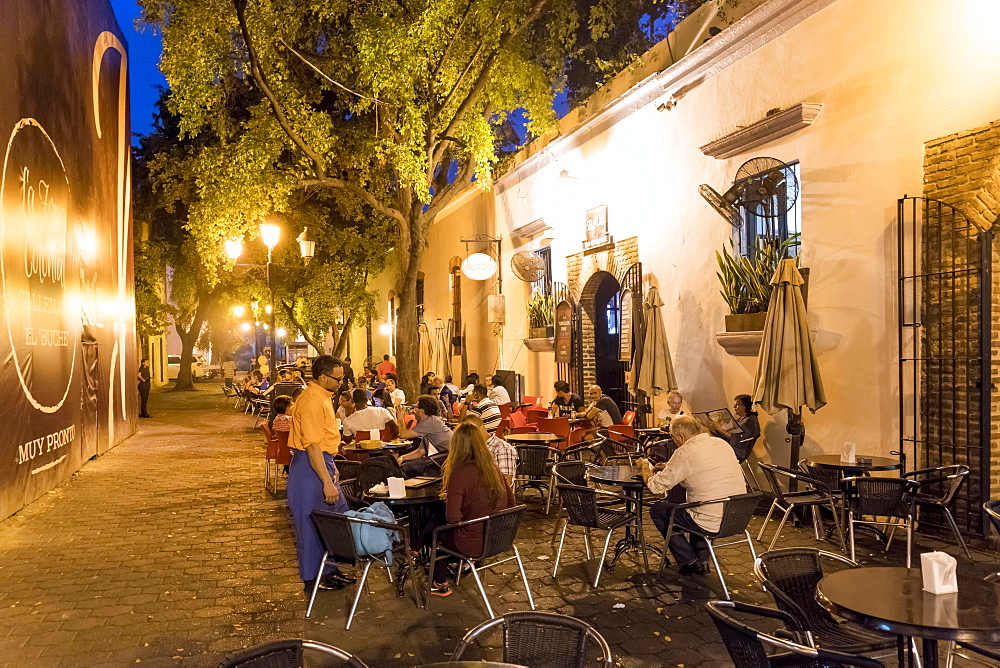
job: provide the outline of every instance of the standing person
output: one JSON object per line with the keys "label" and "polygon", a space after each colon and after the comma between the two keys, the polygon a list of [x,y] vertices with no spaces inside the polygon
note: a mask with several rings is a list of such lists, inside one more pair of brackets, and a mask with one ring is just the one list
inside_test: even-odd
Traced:
{"label": "standing person", "polygon": [[[711,436],[696,419],[682,415],[671,422],[670,432],[677,448],[668,462],[653,466],[645,459],[639,459],[642,477],[653,494],[665,494],[679,483],[687,490],[687,502],[707,501],[746,493],[746,485],[742,470],[730,445],[724,440]],[[720,503],[686,510],[677,510],[675,516],[675,529],[668,546],[682,575],[707,572],[710,555],[705,539],[692,533],[688,539],[684,535],[684,527],[690,527],[710,532],[719,531],[723,507]],[[665,537],[671,512],[675,504],[664,499],[652,504],[649,514],[656,527]]]}
{"label": "standing person", "polygon": [[230,388],[233,386],[236,373],[236,363],[231,356],[227,356],[227,357],[221,366],[225,387]]}
{"label": "standing person", "polygon": [[406,399],[404,391],[397,387],[395,374],[387,374],[385,383],[386,383],[385,389],[388,393],[391,399],[393,406],[399,406],[405,403]]}
{"label": "standing person", "polygon": [[148,414],[148,402],[151,385],[151,377],[150,362],[148,358],[141,358],[140,365],[137,374],[138,386],[138,390],[140,398],[140,408],[138,417],[143,418],[149,418],[152,416]]}
{"label": "standing person", "polygon": [[420,442],[414,450],[398,458],[406,478],[438,472],[438,465],[429,457],[442,452],[448,452],[452,435],[452,431],[438,414],[438,401],[429,395],[420,395],[417,400],[413,413],[418,420],[412,429],[405,426],[405,410],[400,406],[396,406],[396,421],[399,426],[399,438],[421,438]]}
{"label": "standing person", "polygon": [[495,433],[501,421],[502,417],[499,409],[495,402],[489,399],[487,395],[488,391],[484,385],[480,384],[475,384],[468,398],[473,402],[473,405],[465,404],[461,410],[460,418],[464,419],[468,412],[476,413],[482,420],[485,430],[490,434]]}
{"label": "standing person", "polygon": [[334,566],[327,569],[317,584],[314,580],[323,557],[322,545],[310,518],[311,511],[319,509],[343,513],[350,509],[340,489],[338,475],[333,458],[341,446],[340,424],[333,410],[332,393],[338,389],[343,381],[343,370],[340,360],[328,355],[321,355],[314,360],[312,366],[312,381],[296,400],[290,414],[292,419],[288,445],[293,453],[287,484],[287,502],[295,527],[299,573],[307,592],[317,586],[321,589],[339,589],[356,580],[343,574]]}
{"label": "standing person", "polygon": [[752,396],[745,394],[735,396],[733,407],[737,423],[743,432],[732,433],[720,427],[719,430],[728,440],[733,449],[738,461],[742,463],[748,458],[761,432],[757,411],[753,410]]}
{"label": "standing person", "polygon": [[585,404],[580,396],[572,392],[567,381],[558,381],[553,385],[557,396],[549,406],[550,417],[576,417],[579,412],[583,410]]}
{"label": "standing person", "polygon": [[345,377],[345,382],[349,384],[354,385],[355,381],[355,373],[352,367],[352,361],[350,357],[346,357],[343,361],[343,365]]}
{"label": "standing person", "polygon": [[493,375],[487,378],[488,386],[488,396],[492,401],[498,405],[510,405],[510,398],[509,393],[502,383],[502,378],[498,375]]}
{"label": "standing person", "polygon": [[[452,437],[450,450],[444,466],[441,495],[446,501],[445,517],[449,524],[483,517],[515,506],[515,500],[511,488],[504,480],[493,456],[489,450],[482,430],[473,424],[460,424]],[[483,553],[484,541],[483,524],[479,523],[446,533],[441,537],[443,544],[462,553],[474,557]],[[448,559],[441,559],[435,563],[431,593],[437,596],[448,596],[453,592],[449,583]]]}
{"label": "standing person", "polygon": [[380,377],[389,374],[396,374],[397,372],[395,364],[390,361],[390,357],[387,354],[383,356],[383,361],[376,366],[376,370]]}

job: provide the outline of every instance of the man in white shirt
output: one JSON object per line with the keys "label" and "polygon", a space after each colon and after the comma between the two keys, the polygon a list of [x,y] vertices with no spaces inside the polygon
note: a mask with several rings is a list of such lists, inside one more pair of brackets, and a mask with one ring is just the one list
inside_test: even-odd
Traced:
{"label": "man in white shirt", "polygon": [[498,375],[493,375],[488,378],[488,398],[498,405],[505,405],[510,404],[510,397],[508,392],[502,383],[502,378]]}
{"label": "man in white shirt", "polygon": [[386,384],[386,390],[389,394],[395,407],[405,403],[405,392],[397,387],[395,374],[387,374],[385,382]]}
{"label": "man in white shirt", "polygon": [[[687,491],[687,503],[719,499],[746,493],[746,483],[732,447],[724,440],[711,436],[696,419],[682,415],[671,422],[670,433],[678,448],[668,462],[651,467],[647,460],[640,459],[642,477],[653,494],[664,494],[680,483]],[[675,528],[668,545],[681,574],[706,573],[710,556],[706,540],[691,533],[688,539],[682,532],[685,526],[711,532],[719,530],[723,508],[721,503],[685,510],[678,510],[675,515]],[[665,536],[673,504],[662,499],[651,506],[649,514],[659,531]]]}
{"label": "man in white shirt", "polygon": [[359,432],[368,432],[373,434],[373,438],[378,438],[378,432],[384,429],[397,429],[395,419],[392,413],[384,408],[367,405],[367,397],[365,391],[359,389],[353,391],[354,412],[345,418],[342,423],[345,442],[351,440]]}

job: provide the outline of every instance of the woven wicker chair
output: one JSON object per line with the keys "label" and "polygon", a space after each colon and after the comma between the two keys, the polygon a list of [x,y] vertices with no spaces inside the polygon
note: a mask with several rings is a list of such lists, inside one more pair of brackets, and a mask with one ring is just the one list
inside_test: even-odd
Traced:
{"label": "woven wicker chair", "polygon": [[920,485],[913,494],[913,501],[919,514],[920,508],[929,508],[939,511],[944,514],[955,537],[962,548],[967,558],[971,559],[971,555],[955,520],[950,508],[956,496],[968,477],[970,471],[968,466],[961,464],[956,464],[919,470],[904,474],[902,478],[914,480]]}
{"label": "woven wicker chair", "polygon": [[[409,528],[404,524],[380,522],[326,511],[314,510],[310,516],[324,549],[324,555],[316,577],[306,613],[306,618],[310,615],[324,569],[328,564],[335,565],[337,560],[363,564],[362,576],[358,581],[355,595],[346,620],[346,629],[349,630],[372,564],[385,568],[390,583],[393,582],[392,568],[395,562],[395,553],[399,553],[404,561],[411,559],[411,553],[409,546]],[[367,526],[395,531],[401,542],[395,543],[393,558],[387,562],[383,556],[372,556],[359,554],[356,548],[353,527]],[[420,597],[414,579],[410,578],[416,604],[419,605]]]}
{"label": "woven wicker chair", "polygon": [[617,503],[626,503],[632,501],[628,497],[583,486],[558,484],[562,505],[569,516],[563,527],[553,571],[553,578],[556,577],[567,530],[570,525],[584,528],[585,547],[588,560],[592,558],[589,539],[589,529],[605,530],[607,533],[601,557],[597,567],[593,587],[598,586],[611,537],[616,529],[630,526],[638,530],[636,513],[618,509],[609,508],[598,503],[598,499],[613,500]]}
{"label": "woven wicker chair", "polygon": [[816,602],[816,587],[825,574],[822,561],[831,560],[855,569],[858,564],[839,555],[810,548],[785,548],[764,553],[755,560],[754,573],[774,599],[779,609],[792,616],[805,634],[797,640],[806,644],[847,653],[866,653],[894,648],[896,644],[895,637],[870,630],[852,622],[836,620]]}
{"label": "woven wicker chair", "polygon": [[362,499],[362,494],[358,486],[357,479],[340,480],[340,485],[341,491],[344,495],[351,510],[358,510],[368,505]]}
{"label": "woven wicker chair", "polygon": [[338,459],[334,462],[341,480],[352,479],[357,477],[361,462],[344,459]]}
{"label": "woven wicker chair", "polygon": [[[815,540],[821,540],[820,531],[822,524],[819,508],[824,505],[831,510],[837,534],[842,548],[846,550],[846,545],[840,523],[839,512],[835,505],[831,492],[823,482],[808,477],[791,469],[760,462],[759,466],[775,497],[761,527],[757,540],[761,541],[773,512],[777,509],[784,513],[767,550],[773,549],[790,514],[797,508],[811,508]],[[790,490],[792,480],[804,487],[794,492],[785,492],[777,478],[785,478],[789,483]]]}
{"label": "woven wicker chair", "polygon": [[388,477],[404,477],[397,462],[390,457],[375,456],[371,457],[360,463],[357,473],[358,492],[362,495],[373,486],[387,483]]}
{"label": "woven wicker chair", "polygon": [[588,645],[594,645],[600,654],[600,661],[608,668],[613,665],[613,657],[606,641],[592,626],[576,618],[549,612],[514,612],[485,622],[468,632],[456,648],[451,657],[451,662],[468,661],[464,658],[477,639],[499,627],[503,632],[503,662],[512,664],[564,668],[583,668],[588,663]]}
{"label": "woven wicker chair", "polygon": [[[796,621],[785,612],[737,602],[725,601],[713,601],[706,603],[706,610],[714,622],[736,668],[767,668],[771,666],[808,666],[812,668],[827,666],[857,666],[863,668],[883,668],[884,664],[874,659],[805,646],[761,632],[726,613],[733,611],[745,615],[781,621],[791,630],[796,631]],[[785,651],[779,654],[767,655],[765,644]]]}
{"label": "woven wicker chair", "polygon": [[[511,560],[516,560],[532,611],[535,607],[530,587],[519,552],[514,543],[520,523],[527,509],[523,504],[480,518],[436,527],[432,535],[429,573],[433,574],[435,562],[450,555],[469,565],[490,617],[495,616],[479,575],[480,570],[493,567]],[[483,552],[478,555],[467,555],[448,547],[440,541],[443,533],[470,526],[478,523],[483,525],[484,541]],[[428,575],[427,582],[428,590],[424,606],[426,610],[429,606],[430,594],[433,578]],[[486,564],[486,560],[511,551],[515,556],[502,559]],[[460,566],[456,580],[456,587],[461,577],[462,569]]]}
{"label": "woven wicker chair", "polygon": [[304,657],[306,650],[339,660],[339,664],[328,659],[321,665],[330,666],[342,666],[346,668],[366,668],[366,664],[349,652],[327,644],[310,640],[289,639],[269,643],[243,650],[227,657],[218,664],[218,668],[301,668],[305,666]]}
{"label": "woven wicker chair", "polygon": [[[550,487],[551,466],[558,454],[555,449],[542,445],[516,445],[517,465],[514,480],[514,493],[522,492],[527,489],[536,489],[544,502],[549,500],[551,485]],[[548,503],[546,503],[546,514],[548,511]]]}
{"label": "woven wicker chair", "polygon": [[753,560],[757,559],[752,537],[747,529],[761,495],[758,491],[719,499],[681,504],[672,506],[665,538],[665,547],[658,574],[661,578],[667,562],[668,546],[675,527],[676,511],[714,504],[723,504],[723,512],[719,530],[715,532],[701,531],[695,532],[685,527],[683,531],[704,537],[708,543],[709,551],[726,598],[730,597],[715,551],[715,541],[743,534],[744,537],[718,546],[718,548],[747,541]]}
{"label": "woven wicker chair", "polygon": [[[848,530],[850,546],[850,559],[855,562],[855,524],[882,525],[894,529],[897,524],[893,519],[902,520],[907,532],[907,549],[906,568],[911,567],[912,553],[913,506],[912,492],[920,486],[911,479],[857,476],[844,478],[843,483],[852,487],[853,491],[848,503]],[[892,540],[890,536],[885,549],[889,550]],[[887,521],[879,521],[877,517],[885,517]],[[871,517],[876,519],[869,520],[856,518]]]}

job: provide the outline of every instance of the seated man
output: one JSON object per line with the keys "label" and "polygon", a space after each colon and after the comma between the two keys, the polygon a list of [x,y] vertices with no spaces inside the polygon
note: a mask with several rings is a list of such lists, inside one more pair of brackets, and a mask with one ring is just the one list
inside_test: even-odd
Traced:
{"label": "seated man", "polygon": [[469,412],[479,415],[488,434],[494,434],[500,424],[502,417],[497,404],[488,398],[488,390],[483,384],[475,384],[460,412],[460,418],[464,419]]}
{"label": "seated man", "polygon": [[550,415],[554,417],[583,417],[580,413],[585,407],[584,403],[580,396],[572,392],[567,381],[558,381],[553,385],[557,396],[550,406]]}
{"label": "seated man", "polygon": [[385,389],[388,393],[392,401],[393,406],[397,407],[405,403],[406,399],[404,391],[397,387],[397,382],[395,374],[386,374]]}
{"label": "seated man", "polygon": [[[689,416],[681,416],[671,421],[670,432],[677,448],[668,462],[651,466],[647,460],[640,459],[642,477],[653,494],[664,494],[680,483],[687,491],[687,502],[707,501],[746,493],[746,485],[741,468],[731,446],[724,440],[709,435],[701,423]],[[706,540],[692,534],[688,539],[683,533],[685,527],[698,528],[710,532],[719,530],[723,508],[720,503],[687,510],[679,510],[675,515],[674,531],[668,546],[682,575],[707,572],[710,555]],[[657,529],[665,536],[673,503],[661,499],[652,505],[649,514]]]}
{"label": "seated man", "polygon": [[498,467],[507,484],[513,489],[513,480],[516,473],[517,459],[517,453],[514,447],[494,434],[486,433],[481,419],[477,414],[469,412],[461,422],[468,422],[483,430],[486,435],[486,445],[497,461]]}
{"label": "seated man", "polygon": [[453,386],[447,384],[441,376],[435,376],[432,382],[433,387],[439,388],[440,396],[439,397],[446,407],[450,409],[452,405],[457,399],[457,397],[452,389]]}
{"label": "seated man", "polygon": [[446,422],[448,417],[452,412],[451,410],[441,399],[441,390],[438,386],[431,385],[427,393],[438,401],[439,409],[438,415]]}
{"label": "seated man", "polygon": [[352,392],[354,412],[345,418],[342,424],[345,442],[352,440],[357,432],[370,432],[372,438],[377,439],[381,430],[386,429],[393,431],[398,430],[393,414],[384,408],[367,405],[367,398],[364,391],[359,389]]}
{"label": "seated man", "polygon": [[[418,397],[413,413],[418,422],[411,428],[403,426],[398,433],[401,438],[421,438],[420,444],[411,452],[398,457],[405,477],[439,474],[441,470],[439,465],[429,458],[433,455],[448,451],[452,435],[452,431],[438,414],[440,402],[429,395],[422,395]],[[405,425],[405,409],[397,405],[397,422],[401,425]]]}
{"label": "seated man", "polygon": [[502,378],[498,375],[494,375],[487,378],[489,392],[488,397],[498,405],[505,405],[511,403],[509,393],[502,383]]}
{"label": "seated man", "polygon": [[[580,416],[589,419],[593,426],[583,435],[583,440],[591,440],[595,438],[599,429],[606,429],[612,425],[622,424],[622,417],[619,409],[612,399],[604,394],[601,387],[595,384],[588,387],[588,398],[590,402],[581,412]],[[614,455],[614,451],[609,444],[603,451],[605,456]]]}

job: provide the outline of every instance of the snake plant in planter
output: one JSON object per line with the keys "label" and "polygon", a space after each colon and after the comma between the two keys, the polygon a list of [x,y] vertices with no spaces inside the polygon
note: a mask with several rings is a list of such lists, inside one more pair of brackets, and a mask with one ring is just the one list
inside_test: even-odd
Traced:
{"label": "snake plant in planter", "polygon": [[529,337],[533,339],[538,338],[546,338],[554,336],[554,305],[552,297],[536,290],[527,303],[527,310],[529,322]]}
{"label": "snake plant in planter", "polygon": [[771,282],[779,262],[787,255],[789,249],[799,244],[799,234],[794,234],[778,243],[763,237],[756,237],[754,254],[752,259],[735,251],[732,242],[720,252],[716,252],[719,269],[717,274],[721,287],[721,294],[729,307],[732,315],[726,315],[726,331],[757,331],[763,329],[772,287]]}

